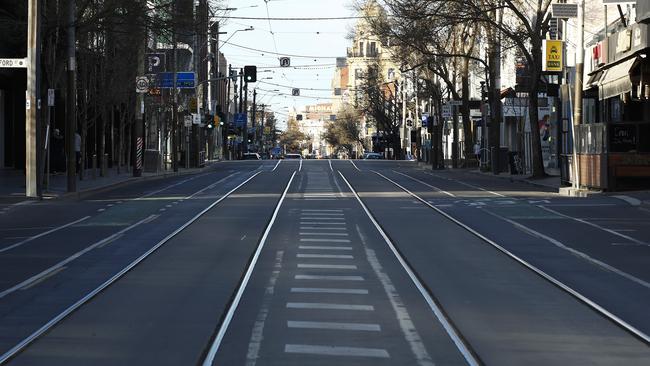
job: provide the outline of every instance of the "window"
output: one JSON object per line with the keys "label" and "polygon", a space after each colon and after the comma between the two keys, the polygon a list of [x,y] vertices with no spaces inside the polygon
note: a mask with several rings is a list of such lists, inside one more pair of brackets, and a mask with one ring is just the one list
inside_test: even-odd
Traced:
{"label": "window", "polygon": [[368,44],[367,57],[377,57],[378,53],[377,51],[376,42],[369,42]]}
{"label": "window", "polygon": [[359,54],[356,56],[360,57],[364,57],[364,42],[359,42]]}
{"label": "window", "polygon": [[357,68],[356,70],[355,68],[355,78],[357,78],[358,79],[363,77],[363,70],[361,68]]}
{"label": "window", "polygon": [[395,69],[393,68],[389,68],[388,70],[387,79],[390,81],[395,79]]}

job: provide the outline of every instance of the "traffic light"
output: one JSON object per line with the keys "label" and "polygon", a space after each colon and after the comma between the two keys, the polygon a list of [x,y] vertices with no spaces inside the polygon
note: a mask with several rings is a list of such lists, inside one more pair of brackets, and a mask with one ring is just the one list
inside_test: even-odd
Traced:
{"label": "traffic light", "polygon": [[256,66],[248,65],[244,67],[244,80],[247,82],[256,82],[257,80],[257,70]]}

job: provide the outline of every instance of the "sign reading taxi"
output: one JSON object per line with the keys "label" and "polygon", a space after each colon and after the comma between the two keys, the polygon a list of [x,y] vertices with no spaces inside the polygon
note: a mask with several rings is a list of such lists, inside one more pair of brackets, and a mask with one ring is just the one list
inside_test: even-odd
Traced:
{"label": "sign reading taxi", "polygon": [[544,66],[543,71],[550,72],[561,72],[563,69],[563,41],[559,40],[544,40],[544,55],[545,53]]}

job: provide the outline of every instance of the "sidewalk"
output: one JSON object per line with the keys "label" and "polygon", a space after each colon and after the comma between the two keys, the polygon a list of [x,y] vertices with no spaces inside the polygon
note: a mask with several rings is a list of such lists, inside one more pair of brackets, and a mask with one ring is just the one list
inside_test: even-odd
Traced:
{"label": "sidewalk", "polygon": [[501,173],[496,175],[491,172],[485,172],[475,169],[467,170],[467,171],[474,174],[478,174],[491,177],[498,179],[507,179],[511,181],[511,182],[515,181],[522,182],[536,186],[541,187],[554,189],[559,190],[561,186],[561,180],[559,172],[552,171],[547,171],[548,176],[544,178],[538,179],[532,179],[530,175],[512,175],[509,173]]}
{"label": "sidewalk", "polygon": [[[188,169],[180,168],[178,172],[168,171],[162,171],[155,173],[143,173],[141,177],[133,177],[131,171],[122,166],[119,175],[116,168],[109,169],[106,177],[99,177],[99,169],[94,179],[91,170],[86,170],[85,175],[83,180],[77,179],[77,192],[67,192],[67,174],[51,174],[48,188],[44,188],[44,197],[53,198],[81,197],[87,194],[105,189],[117,187],[139,181],[144,181],[174,176],[193,174],[201,172],[210,167],[214,162],[206,164],[204,168],[192,168]],[[25,197],[25,177],[22,171],[18,170],[2,169],[0,172],[0,203],[9,204],[33,199]]]}

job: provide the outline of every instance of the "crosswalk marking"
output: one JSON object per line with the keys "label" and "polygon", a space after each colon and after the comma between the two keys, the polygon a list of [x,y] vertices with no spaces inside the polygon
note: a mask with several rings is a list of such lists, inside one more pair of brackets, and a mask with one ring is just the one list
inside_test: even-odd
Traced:
{"label": "crosswalk marking", "polygon": [[339,330],[352,331],[370,331],[377,332],[381,331],[381,327],[377,324],[357,323],[329,322],[301,321],[287,321],[287,327],[290,328],[313,329]]}
{"label": "crosswalk marking", "polygon": [[296,257],[299,258],[314,258],[333,259],[353,259],[355,258],[351,255],[344,255],[324,254],[297,254]]}
{"label": "crosswalk marking", "polygon": [[292,353],[305,354],[329,356],[341,356],[364,357],[386,358],[390,358],[389,353],[384,349],[353,347],[324,346],[314,345],[301,345],[287,344],[285,347],[285,353]]}
{"label": "crosswalk marking", "polygon": [[347,246],[318,246],[302,245],[298,247],[299,249],[312,250],[351,250],[354,248]]}
{"label": "crosswalk marking", "polygon": [[291,293],[317,293],[340,294],[355,294],[364,295],[368,294],[368,290],[364,289],[351,289],[329,288],[291,288]]}
{"label": "crosswalk marking", "polygon": [[294,278],[296,280],[315,280],[338,281],[364,281],[364,278],[361,276],[354,276],[332,275],[295,275]]}
{"label": "crosswalk marking", "polygon": [[341,304],[323,303],[295,303],[291,302],[286,304],[286,308],[297,309],[306,309],[329,310],[333,310],[366,311],[374,311],[374,306],[370,305]]}
{"label": "crosswalk marking", "polygon": [[358,266],[354,265],[344,265],[322,264],[298,264],[297,266],[298,268],[307,269],[347,269],[356,270]]}

